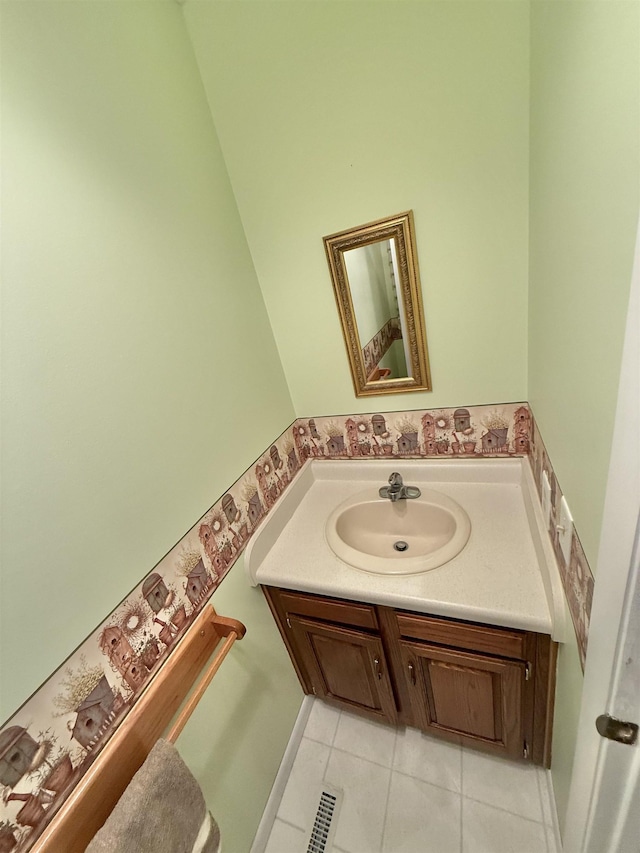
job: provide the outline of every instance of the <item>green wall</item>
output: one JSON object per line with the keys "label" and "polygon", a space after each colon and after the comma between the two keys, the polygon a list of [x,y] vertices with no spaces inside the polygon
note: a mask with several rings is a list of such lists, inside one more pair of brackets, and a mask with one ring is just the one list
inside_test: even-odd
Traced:
{"label": "green wall", "polygon": [[[528,6],[524,3],[484,2],[265,2],[213,3],[188,0],[184,9],[232,183],[298,416],[507,401],[526,399],[526,352],[528,188]],[[355,399],[321,237],[409,209],[414,209],[434,392],[359,400]]]}
{"label": "green wall", "polygon": [[[175,2],[4,2],[2,6],[2,300],[2,582],[1,627],[2,718],[15,710],[294,418],[293,408],[180,8]],[[234,651],[224,687],[226,709],[248,702],[252,709],[240,709],[231,735],[223,712],[191,724],[182,738],[186,753],[198,752],[197,766],[213,809],[226,802],[212,781],[220,759],[213,752],[224,741],[223,759],[234,765],[222,775],[244,774],[252,782],[237,787],[236,819],[246,835],[255,831],[302,696],[267,608],[236,565],[223,586],[219,610],[249,621],[245,651]],[[247,699],[249,676],[256,691]]]}
{"label": "green wall", "polygon": [[613,423],[637,221],[640,180],[640,4],[633,2],[535,2],[531,14],[531,174],[529,341],[529,398],[592,568],[596,562]]}
{"label": "green wall", "polygon": [[[635,2],[535,2],[531,3],[531,111],[529,341],[529,400],[591,566],[595,573],[609,459],[639,204],[640,167],[640,5]],[[573,637],[560,654],[556,703],[553,776],[560,817],[564,821],[581,696],[582,676]]]}

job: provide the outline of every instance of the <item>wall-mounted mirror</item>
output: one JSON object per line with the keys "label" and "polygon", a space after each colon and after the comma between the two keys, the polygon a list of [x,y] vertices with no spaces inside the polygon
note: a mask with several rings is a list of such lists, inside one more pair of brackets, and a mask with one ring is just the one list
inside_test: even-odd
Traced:
{"label": "wall-mounted mirror", "polygon": [[431,383],[412,211],[398,215],[324,237],[324,243],[348,355],[356,396],[364,396],[413,391],[431,391]]}

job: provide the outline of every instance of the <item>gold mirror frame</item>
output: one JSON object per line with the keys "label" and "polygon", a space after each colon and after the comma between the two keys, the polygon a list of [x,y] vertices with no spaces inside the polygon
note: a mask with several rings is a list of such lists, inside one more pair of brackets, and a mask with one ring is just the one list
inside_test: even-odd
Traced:
{"label": "gold mirror frame", "polygon": [[[326,253],[346,347],[356,396],[360,397],[385,394],[432,390],[419,272],[412,211],[408,211],[386,219],[377,220],[356,228],[339,232],[323,238]],[[347,251],[395,238],[396,254],[399,278],[398,287],[402,297],[407,344],[410,361],[408,366],[409,377],[372,379],[366,370],[344,255]]]}

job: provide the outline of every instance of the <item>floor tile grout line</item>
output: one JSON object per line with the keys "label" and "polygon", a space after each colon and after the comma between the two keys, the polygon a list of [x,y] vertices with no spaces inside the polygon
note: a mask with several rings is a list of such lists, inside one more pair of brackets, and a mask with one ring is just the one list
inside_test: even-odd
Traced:
{"label": "floor tile grout line", "polygon": [[[331,755],[331,747],[324,743],[309,738],[303,733],[298,748],[285,785],[285,792],[289,783],[298,759],[301,745],[305,739],[315,744],[325,747],[327,751],[327,755],[322,769],[321,780],[321,784],[326,783],[326,775],[327,769]],[[311,826],[300,826],[291,823],[291,821],[285,819],[280,816],[281,803],[276,814],[276,818],[303,832],[310,835],[313,825],[314,815]],[[284,800],[284,792],[283,797]]]}
{"label": "floor tile grout line", "polygon": [[394,739],[394,743],[392,753],[391,764],[389,776],[385,806],[385,810],[380,841],[380,849],[381,853],[384,849],[384,842],[386,831],[387,820],[389,808],[390,794],[391,786],[394,770],[395,759],[398,739],[398,732],[396,729]]}
{"label": "floor tile grout line", "polygon": [[[314,741],[314,742],[323,744],[329,747],[332,747],[336,735],[342,712],[336,709],[338,717],[330,742],[319,737],[314,737],[306,732],[309,725],[311,714],[310,714],[302,734],[302,736]],[[316,703],[322,704],[320,700],[314,697],[314,703],[312,707],[316,707]],[[323,707],[332,707],[324,705]]]}
{"label": "floor tile grout line", "polygon": [[328,767],[330,763],[334,748],[332,747],[328,747],[328,754],[326,762],[323,770],[322,777],[322,782],[325,783],[330,784],[327,779],[327,773]]}
{"label": "floor tile grout line", "polygon": [[[325,742],[311,738],[304,734],[303,735],[300,742],[302,744],[303,741],[309,742],[315,744],[319,746],[323,746],[330,751],[333,747]],[[297,752],[296,757],[297,759]],[[295,759],[294,762],[295,765]]]}
{"label": "floor tile grout line", "polygon": [[462,795],[461,790],[457,790],[444,786],[423,778],[414,775],[392,766],[392,771],[402,776],[426,785],[437,788],[439,790],[458,795]]}
{"label": "floor tile grout line", "polygon": [[[372,764],[372,765],[388,772],[390,779],[392,771],[391,768],[366,759],[342,749],[334,746],[329,749],[329,755],[322,780],[328,784],[333,784],[326,777],[327,770],[333,754],[334,752],[352,758]],[[382,846],[383,834],[380,836],[380,853],[382,850]],[[346,789],[342,792],[346,795]],[[385,809],[385,820],[386,818],[386,807]],[[384,833],[384,823],[383,825],[383,831]],[[387,793],[387,800],[388,798],[388,791]]]}
{"label": "floor tile grout line", "polygon": [[[333,748],[337,734],[339,726],[343,716],[342,711],[338,711],[338,718],[334,730],[333,735],[330,746]],[[316,699],[316,701],[321,701],[319,700]]]}
{"label": "floor tile grout line", "polygon": [[[276,820],[286,824],[290,827],[296,829],[306,835],[307,830],[303,827],[293,823],[289,820],[287,820],[277,814],[276,815],[269,836],[270,839],[272,833],[275,826]],[[267,844],[268,847],[268,841]]]}
{"label": "floor tile grout line", "polygon": [[546,826],[543,820],[537,820],[534,818],[527,817],[518,813],[487,802],[468,795],[464,795],[464,798],[471,801],[488,807],[509,815],[520,818],[523,820],[543,826]]}
{"label": "floor tile grout line", "polygon": [[[276,816],[276,820],[280,821],[280,822],[285,824],[291,828],[296,829],[303,832],[305,831],[295,824],[291,823],[291,821]],[[275,822],[274,820],[274,824],[275,826]]]}
{"label": "floor tile grout line", "polygon": [[372,764],[381,768],[389,770],[393,769],[390,765],[382,763],[355,753],[341,747],[333,745],[330,749],[341,753],[358,759]]}
{"label": "floor tile grout line", "polygon": [[326,746],[329,748],[332,748],[332,742],[327,742],[327,740],[323,740],[319,738],[311,736],[305,733],[303,736],[306,739],[318,744]]}

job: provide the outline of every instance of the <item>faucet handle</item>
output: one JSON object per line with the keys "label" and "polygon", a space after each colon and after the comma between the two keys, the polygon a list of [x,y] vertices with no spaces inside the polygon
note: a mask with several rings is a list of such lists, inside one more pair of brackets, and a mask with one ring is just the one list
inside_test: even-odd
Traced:
{"label": "faucet handle", "polygon": [[403,482],[401,474],[397,472],[393,472],[390,476],[388,482],[392,486],[399,486],[403,484]]}

